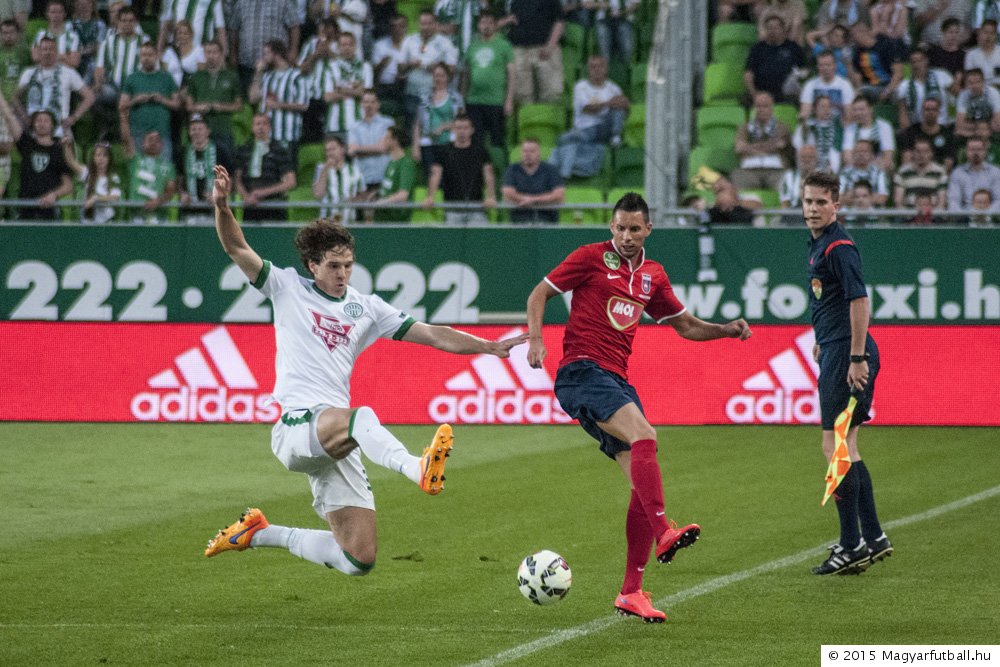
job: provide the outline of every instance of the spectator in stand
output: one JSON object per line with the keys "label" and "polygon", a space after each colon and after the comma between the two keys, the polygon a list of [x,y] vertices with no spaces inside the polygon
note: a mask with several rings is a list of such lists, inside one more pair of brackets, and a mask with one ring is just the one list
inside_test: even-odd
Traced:
{"label": "spectator in stand", "polygon": [[[26,99],[26,115],[30,116],[40,110],[48,110],[56,120],[55,137],[61,137],[65,129],[70,129],[94,103],[93,93],[85,84],[76,70],[68,66],[57,62],[55,41],[45,36],[36,47],[39,55],[38,66],[26,68],[22,73],[12,101],[17,108],[21,99]],[[78,93],[81,99],[75,111],[71,112],[71,96],[73,92]]]}
{"label": "spectator in stand", "polygon": [[325,160],[316,166],[312,187],[313,196],[326,206],[320,210],[320,217],[327,218],[339,217],[343,223],[348,224],[354,221],[355,210],[334,205],[360,201],[365,198],[365,187],[364,180],[356,160],[347,160],[343,140],[337,135],[331,134],[324,140]]}
{"label": "spectator in stand", "polygon": [[977,137],[972,137],[966,143],[966,156],[967,162],[959,165],[951,172],[947,192],[948,211],[970,210],[973,196],[978,190],[984,189],[989,191],[993,202],[1000,201],[1000,168],[985,162],[989,147],[986,141]]}
{"label": "spectator in stand", "polygon": [[779,196],[782,208],[797,208],[801,203],[802,184],[806,176],[819,168],[816,147],[811,144],[807,144],[798,149],[796,156],[796,168],[786,170],[783,175],[781,183],[778,188]]}
{"label": "spectator in stand", "polygon": [[238,67],[242,90],[249,90],[256,72],[256,65],[260,61],[264,45],[274,40],[282,42],[285,46],[290,62],[295,62],[299,51],[301,31],[300,27],[301,19],[292,0],[237,0],[232,14],[226,18],[230,31],[233,57]]}
{"label": "spectator in stand", "polygon": [[335,133],[345,137],[350,130],[360,119],[362,115],[360,100],[365,91],[371,89],[374,83],[373,70],[371,64],[361,59],[357,54],[357,45],[353,34],[343,31],[338,40],[338,57],[335,61],[332,74],[328,73],[324,81],[324,100],[329,104],[325,129],[327,133]]}
{"label": "spectator in stand", "polygon": [[600,170],[607,144],[615,147],[621,144],[621,137],[630,106],[630,102],[617,84],[608,79],[608,63],[600,56],[591,56],[587,62],[588,77],[575,83],[573,95],[574,120],[572,129],[559,137],[558,144],[549,161],[556,166],[565,180],[574,175],[588,177],[597,175]]}
{"label": "spectator in stand", "polygon": [[484,3],[479,0],[435,0],[434,11],[440,33],[449,37],[458,52],[459,61],[463,60],[475,36],[477,21]]}
{"label": "spectator in stand", "polygon": [[4,0],[0,5],[0,21],[13,20],[17,24],[19,31],[24,31],[26,26],[31,3],[26,0]]}
{"label": "spectator in stand", "polygon": [[272,138],[270,115],[259,112],[253,116],[251,129],[253,136],[238,152],[234,183],[244,203],[243,221],[287,220],[287,209],[261,209],[256,206],[263,201],[280,201],[286,199],[286,194],[296,187],[295,163],[287,145]]}
{"label": "spectator in stand", "polygon": [[179,89],[183,86],[186,77],[204,68],[206,59],[204,54],[203,45],[193,42],[193,31],[190,23],[184,19],[175,23],[173,43],[169,45],[162,51],[161,62],[164,68],[170,73]]}
{"label": "spectator in stand", "polygon": [[162,54],[172,37],[176,45],[175,31],[179,22],[186,21],[191,31],[191,43],[198,48],[207,41],[217,41],[222,47],[224,52],[228,50],[228,38],[222,4],[219,0],[162,0],[162,10],[159,17],[160,23],[157,45],[158,49]]}
{"label": "spectator in stand", "polygon": [[[986,162],[996,165],[1000,165],[1000,145],[996,144],[992,142],[993,134],[989,122],[985,121],[977,121],[974,125],[975,127],[973,136],[985,140],[987,147],[987,151]],[[958,153],[956,160],[965,160],[965,148],[963,147]]]}
{"label": "spectator in stand", "polygon": [[309,105],[303,116],[303,128],[302,141],[315,142],[325,135],[326,118],[328,105],[324,99],[324,81],[328,79],[332,81],[336,75],[334,69],[339,49],[339,29],[336,19],[331,16],[322,19],[318,28],[318,33],[306,41],[299,55],[298,66],[302,76],[307,82],[309,93]]}
{"label": "spectator in stand", "polygon": [[1000,2],[997,0],[976,0],[971,17],[970,26],[973,30],[977,30],[987,21],[991,20],[995,22],[1000,21]]}
{"label": "spectator in stand", "polygon": [[[933,70],[929,68],[929,60],[925,50],[918,48],[910,53],[911,76],[903,81],[897,90],[898,106],[898,125],[901,130],[907,129],[910,125],[920,123],[923,104],[925,97],[934,97],[943,101],[949,99],[949,90],[952,84],[952,77],[945,70]],[[944,124],[951,124],[945,103],[939,111],[939,121]]]}
{"label": "spectator in stand", "polygon": [[154,131],[157,135],[156,144],[162,148],[164,159],[172,160],[171,120],[170,113],[180,108],[180,98],[178,89],[171,75],[160,69],[158,55],[155,45],[147,42],[140,47],[140,67],[126,78],[119,99],[120,132],[126,148],[126,153],[135,154],[135,144],[141,144],[145,153],[145,137]]}
{"label": "spectator in stand", "polygon": [[850,65],[853,58],[853,49],[849,41],[849,31],[844,25],[834,24],[827,29],[811,31],[805,36],[814,58],[818,59],[823,52],[829,52],[835,57],[835,73],[846,80],[849,76]]}
{"label": "spectator in stand", "polygon": [[373,63],[376,82],[375,88],[381,101],[387,104],[391,104],[394,110],[402,110],[406,78],[402,73],[402,67],[405,62],[404,57],[403,44],[407,36],[408,22],[406,17],[396,13],[390,20],[389,34],[375,42],[371,62]]}
{"label": "spectator in stand", "polygon": [[[22,72],[31,62],[29,48],[20,41],[20,32],[16,21],[11,18],[0,22],[0,95],[12,100]],[[4,197],[12,172],[11,154],[14,148],[14,143],[4,115],[0,113],[0,200]]]}
{"label": "spectator in stand", "polygon": [[902,163],[910,162],[912,149],[915,141],[921,138],[927,139],[931,143],[934,155],[934,160],[945,167],[946,171],[950,171],[955,162],[955,157],[958,147],[953,134],[952,128],[941,124],[940,119],[941,101],[935,97],[924,97],[920,122],[911,125],[899,135],[898,144]]}
{"label": "spectator in stand", "polygon": [[892,125],[887,121],[881,118],[875,118],[872,100],[860,94],[851,105],[851,115],[852,123],[844,128],[843,157],[845,163],[850,163],[852,150],[857,142],[861,140],[866,140],[874,151],[879,167],[886,172],[891,172],[895,165],[895,136]]}
{"label": "spectator in stand", "polygon": [[935,210],[942,208],[935,203],[937,195],[934,191],[920,190],[914,194],[914,206],[917,211],[916,215],[908,221],[911,225],[926,226],[937,224],[946,224],[946,221],[935,215]]}
{"label": "spectator in stand", "polygon": [[423,9],[419,16],[419,29],[417,33],[408,36],[402,43],[403,62],[398,69],[399,73],[406,76],[404,100],[404,120],[408,126],[412,126],[422,99],[429,95],[433,87],[433,67],[440,63],[445,65],[450,73],[454,71],[458,61],[458,52],[448,38],[437,33],[437,22],[432,11]]}
{"label": "spectator in stand", "polygon": [[66,5],[60,0],[47,0],[45,12],[47,21],[46,28],[41,29],[34,35],[32,55],[34,61],[39,63],[40,57],[38,47],[42,39],[47,38],[51,39],[55,42],[57,49],[57,62],[75,70],[79,67],[81,59],[81,47],[80,36],[76,33],[71,24],[67,22],[67,12]]}
{"label": "spectator in stand", "polygon": [[754,44],[750,51],[746,62],[743,80],[751,99],[760,91],[769,92],[775,101],[781,103],[795,103],[797,96],[785,94],[786,82],[795,75],[795,71],[805,65],[805,55],[801,46],[787,37],[787,31],[783,20],[777,16],[771,16],[765,23],[765,39]]}
{"label": "spectator in stand", "polygon": [[934,156],[931,142],[922,138],[916,140],[913,147],[911,161],[901,166],[894,178],[894,194],[893,199],[897,207],[915,207],[917,194],[921,192],[930,192],[933,196],[933,207],[943,209],[946,204],[946,194],[948,183],[948,174],[943,166],[933,161]]}
{"label": "spectator in stand", "polygon": [[[225,143],[218,143],[213,140],[207,121],[199,114],[193,114],[188,122],[189,143],[183,150],[178,181],[181,204],[186,207],[193,203],[211,204],[214,179],[214,169],[216,165],[222,165],[228,170],[234,169],[234,160],[229,148]],[[205,222],[214,218],[211,210],[190,209],[181,213],[187,216],[188,222]]]}
{"label": "spectator in stand", "polygon": [[735,186],[726,178],[719,178],[713,185],[715,200],[714,205],[708,209],[708,221],[713,224],[753,224],[753,211],[744,205]]}
{"label": "spectator in stand", "polygon": [[716,6],[719,22],[752,22],[752,9],[758,0],[717,0]]}
{"label": "spectator in stand", "polygon": [[969,217],[967,221],[971,227],[994,226],[997,222],[996,217],[989,214],[996,211],[991,191],[987,189],[980,189],[973,194],[972,209],[976,214]]}
{"label": "spectator in stand", "polygon": [[858,94],[867,94],[880,101],[891,100],[902,79],[902,54],[894,41],[882,35],[876,35],[865,23],[857,22],[851,28],[851,35],[854,42],[853,60],[850,74],[852,82]]}
{"label": "spectator in stand", "polygon": [[909,48],[911,39],[909,33],[909,5],[912,0],[877,0],[870,10],[871,26],[873,32],[877,35],[882,35],[894,42],[900,53],[905,55]]}
{"label": "spectator in stand", "polygon": [[966,50],[960,41],[962,33],[962,25],[960,19],[950,18],[944,21],[941,40],[940,44],[932,43],[926,46],[929,63],[929,67],[944,70],[952,77],[953,82],[949,92],[953,97],[957,97],[962,87]]}
{"label": "spectator in stand", "polygon": [[269,114],[272,138],[287,145],[291,153],[292,161],[296,159],[298,143],[301,137],[302,127],[302,115],[308,107],[308,81],[302,77],[297,67],[292,67],[286,45],[276,39],[264,45],[261,58],[256,67],[256,74],[248,95],[250,103],[258,106],[258,112]]}
{"label": "spectator in stand", "polygon": [[558,222],[559,211],[554,209],[542,210],[532,208],[532,206],[562,204],[565,199],[565,188],[563,179],[553,166],[541,160],[541,149],[537,139],[529,137],[521,142],[521,162],[509,165],[503,177],[502,190],[503,199],[519,207],[510,213],[512,222],[519,223],[545,222],[552,223]]}
{"label": "spectator in stand", "polygon": [[853,102],[855,96],[853,87],[847,79],[836,74],[836,60],[834,54],[828,50],[819,54],[816,60],[818,74],[806,81],[799,96],[800,118],[809,118],[812,114],[812,107],[818,97],[822,96],[827,97],[832,106],[832,115],[837,118],[842,118],[845,108]]}
{"label": "spectator in stand", "polygon": [[986,20],[976,32],[976,39],[977,47],[966,53],[964,66],[966,71],[977,68],[983,72],[987,84],[995,87],[1000,85],[1000,51],[997,47],[997,22],[992,20]]}
{"label": "spectator in stand", "polygon": [[182,93],[185,107],[193,113],[200,114],[207,124],[213,140],[232,154],[235,146],[233,130],[233,115],[241,110],[244,104],[238,76],[233,70],[224,67],[224,53],[221,44],[210,40],[203,45],[205,56],[205,67],[188,77],[186,86]]}
{"label": "spectator in stand", "polygon": [[78,71],[88,84],[93,83],[93,72],[97,50],[107,35],[107,26],[97,13],[94,0],[75,0],[73,4],[73,17],[71,21],[72,28],[78,35],[80,39],[80,51],[81,57]]}
{"label": "spectator in stand", "polygon": [[[876,212],[876,208],[880,208],[884,205],[878,203],[871,183],[864,179],[860,179],[852,185],[850,191],[841,197],[842,206],[848,207],[848,211],[844,218],[844,223],[850,226],[862,226],[881,223],[881,219]],[[851,202],[849,205],[844,202],[845,198]]]}
{"label": "spectator in stand", "polygon": [[397,0],[371,0],[369,9],[371,13],[370,22],[372,25],[372,39],[377,41],[390,35],[392,29],[391,24],[394,17],[398,15],[397,4]]}
{"label": "spectator in stand", "polygon": [[514,47],[516,78],[516,99],[519,104],[559,102],[563,93],[564,77],[562,57],[559,42],[563,32],[562,10],[559,0],[511,0],[507,3],[509,14],[498,23],[501,28],[509,26],[507,38]]}
{"label": "spectator in stand", "polygon": [[985,79],[982,71],[977,68],[964,72],[965,89],[958,96],[956,107],[955,135],[962,137],[972,137],[975,130],[975,123],[979,121],[989,121],[994,132],[1000,132],[1000,93],[994,87],[985,85]]}
{"label": "spectator in stand", "polygon": [[758,92],[754,99],[753,114],[749,122],[739,127],[736,134],[734,149],[740,160],[740,167],[731,174],[731,180],[738,189],[764,189],[777,190],[786,167],[785,156],[790,144],[790,130],[786,125],[774,117],[774,102],[768,92]]}
{"label": "spectator in stand", "polygon": [[807,15],[807,10],[803,0],[767,0],[763,2],[757,2],[754,8],[755,12],[759,39],[764,39],[765,30],[764,25],[768,18],[775,16],[781,18],[788,31],[788,38],[801,45],[805,45],[805,26]]}
{"label": "spectator in stand", "polygon": [[85,166],[76,159],[74,144],[71,134],[63,137],[64,158],[71,171],[75,174],[77,181],[83,184],[84,205],[81,211],[81,223],[105,224],[115,218],[116,210],[112,203],[120,201],[123,193],[121,179],[115,168],[111,151],[110,144],[103,142],[98,143],[93,147],[90,160]]}
{"label": "spectator in stand", "polygon": [[[129,162],[129,178],[128,201],[142,201],[144,213],[133,212],[133,222],[137,223],[158,224],[165,221],[166,217],[158,211],[163,204],[173,199],[176,192],[176,170],[171,158],[163,156],[170,154],[165,150],[160,133],[153,128],[141,137],[141,154],[135,154],[131,140],[125,144],[125,154]],[[155,47],[151,43],[148,47],[155,52]]]}
{"label": "spectator in stand", "polygon": [[[414,189],[417,181],[417,165],[406,150],[410,143],[410,139],[405,130],[397,126],[392,126],[387,129],[385,144],[388,150],[389,160],[375,204],[389,204],[404,203],[412,201]],[[411,209],[375,209],[373,218],[375,222],[386,223],[408,223],[411,218]]]}
{"label": "spectator in stand", "polygon": [[[440,186],[443,191],[445,203],[463,203],[480,202],[487,208],[496,207],[494,171],[486,150],[480,143],[472,141],[474,128],[468,116],[461,114],[453,122],[453,142],[435,152],[435,159],[428,181],[428,193],[423,205],[427,210],[434,206],[434,198]],[[445,210],[445,222],[449,225],[468,225],[485,224],[487,219],[483,209],[464,209],[460,210]]]}
{"label": "spectator in stand", "polygon": [[433,87],[430,93],[421,100],[416,121],[413,128],[413,158],[422,162],[425,174],[429,174],[435,161],[435,153],[452,143],[453,139],[452,129],[454,120],[465,111],[464,102],[459,94],[450,85],[449,68],[440,63],[433,68]]}
{"label": "spectator in stand", "polygon": [[915,0],[913,11],[913,21],[920,32],[918,42],[926,44],[942,44],[942,33],[945,28],[945,23],[951,19],[959,21],[960,33],[956,41],[963,44],[969,40],[970,33],[966,22],[969,18],[970,8],[970,0]]}
{"label": "spectator in stand", "polygon": [[373,197],[382,185],[386,169],[390,160],[389,151],[389,128],[395,125],[395,121],[379,113],[380,109],[380,102],[374,90],[368,88],[361,98],[362,118],[352,126],[348,133],[348,156],[357,160],[364,182],[364,190]]}
{"label": "spectator in stand", "polygon": [[843,129],[840,119],[834,117],[832,111],[832,104],[827,96],[821,96],[816,99],[813,109],[813,115],[798,126],[792,136],[792,145],[797,151],[806,145],[814,145],[817,151],[818,168],[838,173],[842,163]]}
{"label": "spectator in stand", "polygon": [[824,29],[833,24],[840,24],[850,28],[859,23],[871,26],[868,0],[824,0],[815,17],[818,28]]}
{"label": "spectator in stand", "polygon": [[96,94],[96,119],[99,127],[111,127],[117,125],[119,97],[126,78],[138,69],[140,46],[148,41],[148,37],[138,32],[139,22],[135,12],[130,6],[119,9],[116,30],[109,30],[97,51],[94,72],[94,90]]}
{"label": "spectator in stand", "polygon": [[613,55],[617,55],[619,60],[626,64],[631,64],[635,50],[634,43],[634,16],[640,5],[640,0],[607,0],[597,9],[595,17],[596,21],[595,27],[597,44],[599,53],[608,61],[612,60]]}
{"label": "spectator in stand", "polygon": [[4,96],[0,94],[0,113],[4,117],[12,139],[21,156],[19,199],[36,200],[36,207],[20,208],[20,220],[58,220],[55,204],[59,198],[72,194],[73,186],[70,170],[64,159],[64,149],[54,135],[57,126],[54,114],[45,108],[35,111],[30,118],[30,130],[26,133],[16,114]]}
{"label": "spectator in stand", "polygon": [[516,72],[513,47],[502,35],[497,34],[497,22],[494,15],[485,12],[480,15],[478,23],[479,38],[472,43],[466,53],[462,87],[467,103],[466,111],[477,130],[477,139],[484,140],[488,137],[492,145],[506,149],[506,117],[512,116],[514,109],[514,93],[516,85]]}
{"label": "spectator in stand", "polygon": [[366,21],[368,20],[368,2],[364,0],[317,0],[312,3],[314,8],[318,5],[318,15],[314,13],[314,17],[320,20],[327,17],[333,17],[337,19],[339,32],[352,34],[355,38],[355,42],[360,46],[363,41]]}
{"label": "spectator in stand", "polygon": [[851,154],[851,166],[842,169],[840,173],[841,191],[847,194],[847,201],[843,202],[845,206],[852,206],[851,192],[855,183],[862,180],[867,181],[871,189],[873,202],[877,206],[884,206],[888,200],[889,194],[888,178],[885,171],[877,164],[871,142],[866,140],[857,141]]}

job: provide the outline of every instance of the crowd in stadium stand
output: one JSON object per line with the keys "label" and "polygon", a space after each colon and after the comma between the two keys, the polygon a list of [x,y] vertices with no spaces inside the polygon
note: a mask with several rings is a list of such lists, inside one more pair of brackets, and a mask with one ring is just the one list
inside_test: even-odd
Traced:
{"label": "crowd in stadium stand", "polygon": [[[246,220],[300,219],[336,214],[351,222],[434,220],[476,225],[487,220],[600,222],[600,212],[563,212],[533,208],[568,202],[612,202],[627,189],[643,189],[644,72],[658,3],[646,0],[350,0],[0,0],[0,197],[37,200],[37,206],[5,209],[2,219],[69,219],[81,213],[57,206],[58,199],[83,199],[82,221],[210,221],[211,173],[215,163],[230,168]],[[998,0],[716,0],[711,24],[712,62],[745,62],[735,96],[703,102],[717,120],[738,107],[722,134],[698,131],[690,171],[698,177],[688,201],[709,211],[719,221],[745,221],[744,209],[796,206],[801,175],[816,166],[840,173],[845,205],[913,208],[915,221],[937,221],[934,211],[983,209],[976,220],[1000,207],[1000,141],[1000,51],[997,47]],[[345,209],[344,202],[417,203],[419,208]],[[500,215],[491,210],[498,199],[520,209]],[[733,27],[746,28],[728,44],[717,36]],[[117,199],[143,203],[141,208],[115,206]],[[322,210],[294,204],[322,202]]]}
{"label": "crowd in stadium stand", "polygon": [[[843,205],[852,208],[854,221],[875,220],[872,211],[885,207],[914,209],[913,225],[942,222],[940,211],[969,211],[968,221],[989,224],[1000,206],[1000,142],[996,141],[1000,126],[1000,48],[997,44],[999,0],[815,0],[717,0],[713,40],[716,50],[741,24],[751,35],[740,55],[745,55],[742,98],[731,102],[750,108],[747,120],[738,126],[733,147],[738,160],[728,170],[717,164],[741,192],[741,197],[723,196],[727,209],[738,199],[748,199],[750,209],[778,201],[782,207],[797,207],[802,176],[815,168],[829,169],[840,175]],[[721,223],[733,215],[722,213],[716,217]]]}

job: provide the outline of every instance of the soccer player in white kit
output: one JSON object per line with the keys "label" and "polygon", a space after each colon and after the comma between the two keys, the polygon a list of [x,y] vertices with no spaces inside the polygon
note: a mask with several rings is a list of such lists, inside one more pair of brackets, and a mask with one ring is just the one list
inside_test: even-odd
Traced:
{"label": "soccer player in white kit", "polygon": [[452,447],[452,427],[443,424],[421,457],[413,456],[381,423],[371,407],[350,408],[349,380],[357,356],[380,337],[408,341],[459,354],[492,354],[506,359],[511,348],[525,341],[527,335],[492,342],[448,327],[416,322],[375,295],[361,294],[349,285],[354,258],[353,237],[340,223],[319,218],[297,232],[295,243],[312,280],[301,277],[295,268],[278,268],[260,257],[248,244],[228,204],[232,181],[224,167],[216,166],[214,192],[216,228],[223,248],[253,285],[272,300],[277,351],[274,396],[284,411],[272,431],[272,451],[290,471],[305,473],[310,480],[316,513],[328,522],[330,531],[271,525],[260,510],[252,507],[210,541],[204,555],[211,557],[224,551],[263,547],[284,548],[299,557],[355,576],[367,574],[375,564],[377,542],[374,498],[361,459],[361,453],[379,465],[405,475],[427,493],[435,496],[443,489],[445,461]]}

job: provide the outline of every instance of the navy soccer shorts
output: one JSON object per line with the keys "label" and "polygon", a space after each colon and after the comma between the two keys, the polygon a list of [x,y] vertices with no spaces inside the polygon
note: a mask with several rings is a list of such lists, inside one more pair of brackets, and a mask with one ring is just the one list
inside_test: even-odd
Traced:
{"label": "navy soccer shorts", "polygon": [[642,405],[635,389],[623,378],[602,368],[592,361],[583,360],[570,363],[558,370],[554,386],[555,393],[563,410],[578,421],[587,433],[600,443],[600,450],[613,460],[618,452],[630,451],[631,445],[612,436],[600,429],[597,423],[606,421],[625,404],[634,403],[643,411]]}
{"label": "navy soccer shorts", "polygon": [[[847,374],[850,363],[850,339],[820,345],[818,389],[819,393],[822,430],[833,430],[837,416],[847,407],[850,395],[850,388],[847,383]],[[869,414],[873,399],[876,377],[880,368],[879,351],[872,337],[868,336],[866,343],[866,352],[869,356],[869,380],[863,393],[858,399],[851,423],[852,427],[863,423],[871,418]]]}

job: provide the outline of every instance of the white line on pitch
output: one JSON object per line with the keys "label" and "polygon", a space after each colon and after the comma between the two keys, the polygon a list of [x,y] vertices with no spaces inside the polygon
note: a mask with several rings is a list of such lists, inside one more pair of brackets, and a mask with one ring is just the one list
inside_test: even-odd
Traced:
{"label": "white line on pitch", "polygon": [[[571,640],[588,636],[602,631],[623,619],[610,615],[567,629],[558,631],[533,641],[503,651],[473,664],[468,667],[493,667],[517,660],[537,652]],[[678,592],[656,601],[656,606],[667,606],[688,600],[759,575],[803,562],[825,551],[827,546],[818,546],[795,554],[771,561],[749,569],[712,579],[693,587]],[[882,524],[886,531],[931,519],[943,514],[960,509],[1000,494],[1000,485],[923,512]]]}

